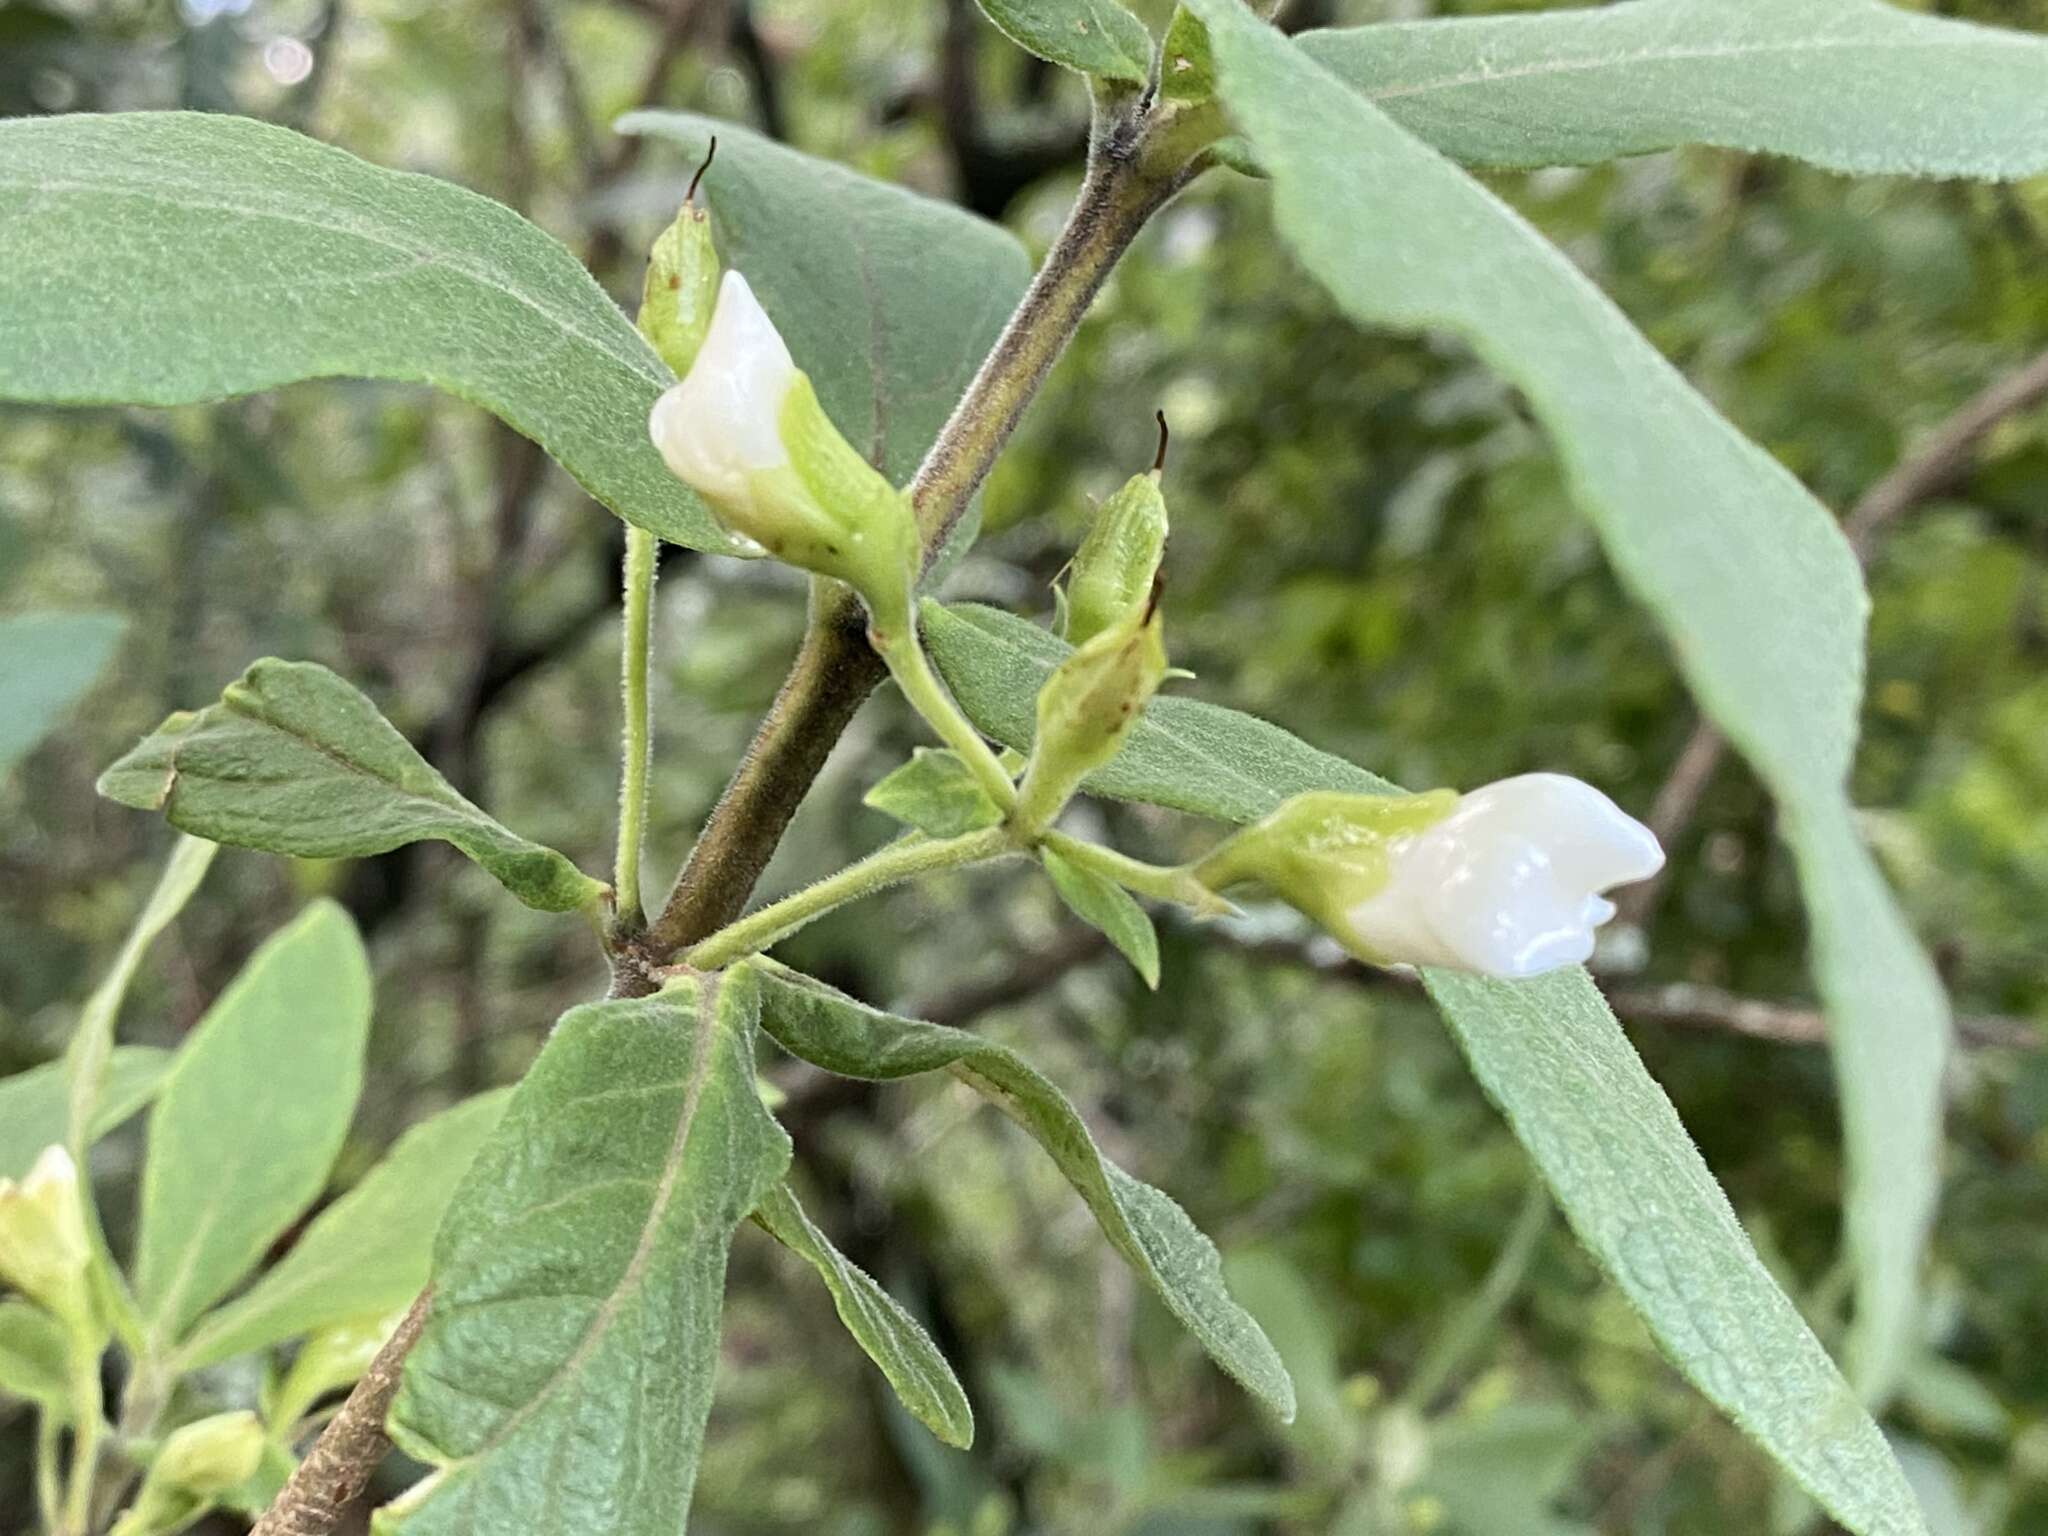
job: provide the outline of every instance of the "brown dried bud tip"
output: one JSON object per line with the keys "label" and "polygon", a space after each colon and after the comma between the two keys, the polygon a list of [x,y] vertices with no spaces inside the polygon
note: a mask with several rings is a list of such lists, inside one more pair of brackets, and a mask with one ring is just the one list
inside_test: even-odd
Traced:
{"label": "brown dried bud tip", "polygon": [[698,189],[715,156],[718,141],[716,135],[712,135],[709,140],[707,152],[688,185],[684,201],[686,205],[693,203]]}

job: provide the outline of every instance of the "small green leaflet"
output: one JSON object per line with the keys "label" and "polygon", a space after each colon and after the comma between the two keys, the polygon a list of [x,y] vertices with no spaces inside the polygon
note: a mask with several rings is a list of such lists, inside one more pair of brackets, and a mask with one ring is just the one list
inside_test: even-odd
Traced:
{"label": "small green leaflet", "polygon": [[[22,1178],[44,1148],[67,1142],[68,1104],[63,1063],[52,1062],[0,1079],[0,1178]],[[149,1047],[118,1047],[112,1053],[101,1098],[85,1139],[88,1145],[130,1119],[154,1097],[171,1063],[171,1052]]]}
{"label": "small green leaflet", "polygon": [[645,430],[649,409],[673,376],[568,250],[508,208],[442,180],[384,170],[279,126],[217,114],[129,112],[0,121],[0,398],[67,404],[122,403],[165,406],[220,399],[312,378],[352,376],[432,383],[493,412],[546,449],[602,505],[674,543],[729,554],[735,545],[661,462]]}
{"label": "small green leaflet", "polygon": [[479,1148],[503,1115],[510,1089],[481,1094],[448,1109],[408,1131],[360,1182],[319,1214],[281,1260],[242,1295],[200,1320],[173,1360],[175,1370],[191,1371],[331,1325],[402,1310],[428,1281],[434,1237],[448,1203]]}
{"label": "small green leaflet", "polygon": [[756,1223],[814,1268],[829,1290],[841,1322],[890,1383],[902,1405],[946,1444],[965,1449],[974,1441],[973,1417],[966,1395],[948,1363],[922,1327],[866,1273],[843,1256],[809,1217],[786,1182],[777,1186],[753,1213]]}
{"label": "small green leaflet", "polygon": [[1849,1350],[1851,1375],[1873,1402],[1886,1398],[1918,1328],[1918,1281],[1939,1188],[1943,1072],[1950,1025],[1941,986],[1855,829],[1846,787],[1860,717],[1866,597],[1858,565],[1833,518],[1784,468],[1720,417],[1580,270],[1490,191],[1402,130],[1292,43],[1229,0],[1189,0],[1209,24],[1223,101],[1272,178],[1276,227],[1312,274],[1363,324],[1451,331],[1521,389],[1554,443],[1575,497],[1623,582],[1656,618],[1693,693],[1776,795],[1813,922],[1813,970],[1828,1011],[1847,1150],[1846,1246],[1857,1276],[1857,1313]]}
{"label": "small green leaflet", "polygon": [[49,1313],[26,1301],[11,1298],[0,1301],[0,1401],[9,1396],[35,1403],[43,1413],[52,1415],[59,1424],[68,1421],[70,1395],[69,1350],[63,1327]]}
{"label": "small green leaflet", "polygon": [[1507,16],[1451,18],[1304,33],[1300,47],[1412,133],[1466,164],[1510,167],[1589,163],[1692,143],[1796,157],[1839,172],[2012,179],[2048,171],[2048,38],[1921,14],[1878,0],[1636,0],[1630,4]]}
{"label": "small green leaflet", "polygon": [[1115,0],[977,0],[984,14],[1012,41],[1034,55],[1077,72],[1136,85],[1144,85],[1150,78],[1153,51],[1151,34],[1139,18]]}
{"label": "small green leaflet", "polygon": [[915,748],[912,759],[880,780],[863,796],[863,803],[933,838],[952,838],[998,824],[1003,814],[959,757],[950,750]]}
{"label": "small green leaflet", "polygon": [[1013,1052],[967,1032],[896,1016],[872,1009],[812,978],[767,961],[754,961],[762,986],[762,1028],[790,1053],[838,1075],[881,1081],[945,1069],[987,1097],[1040,1142],[1095,1215],[1106,1237],[1225,1371],[1285,1420],[1294,1416],[1294,1392],[1286,1371],[1257,1323],[1228,1294],[1216,1249],[1172,1199],[1104,1159],[1079,1115],[1059,1089]]}
{"label": "small green leaflet", "polygon": [[1160,973],[1158,938],[1150,918],[1130,893],[1102,875],[1081,867],[1049,847],[1040,848],[1040,857],[1058,894],[1073,914],[1103,933],[1138,972],[1148,987],[1157,990]]}
{"label": "small green leaflet", "polygon": [[1183,5],[1176,5],[1162,42],[1159,90],[1163,98],[1193,103],[1208,100],[1214,93],[1215,81],[1213,60],[1205,26]]}
{"label": "small green leaflet", "polygon": [[336,904],[320,900],[262,945],[181,1045],[151,1113],[134,1266],[135,1290],[151,1351],[160,1354],[183,1335],[193,1320],[247,1274],[324,1187],[359,1097],[372,1000],[368,959],[350,917]]}
{"label": "small green leaflet", "polygon": [[108,612],[50,612],[20,614],[0,619],[0,780],[56,723],[58,719],[96,679],[110,657],[126,625],[120,617]]}
{"label": "small green leaflet", "polygon": [[[1432,972],[1430,991],[1485,1088],[1505,1114],[1587,1249],[1622,1289],[1680,1370],[1860,1536],[1924,1536],[1908,1492],[1879,1430],[1760,1261],[1679,1121],[1584,970],[1573,969],[1521,986]],[[1254,821],[1294,794],[1313,789],[1399,794],[1397,787],[1249,715],[1184,700],[1156,699],[1092,789],[1240,823]],[[983,609],[947,609],[925,604],[924,633],[948,685],[975,724],[1001,741],[1028,731],[1033,700],[1067,647],[1026,621]]]}
{"label": "small green leaflet", "polygon": [[267,659],[256,662],[212,707],[175,715],[101,775],[100,793],[137,809],[162,810],[173,826],[218,842],[302,857],[329,858],[374,855],[427,837],[448,841],[477,862],[525,904],[546,911],[569,911],[589,904],[604,888],[559,853],[518,837],[464,798],[415,751],[362,693],[323,666]]}
{"label": "small green leaflet", "polygon": [[681,112],[640,111],[620,119],[616,130],[674,142],[677,163],[698,164],[714,134],[719,147],[699,195],[710,206],[720,257],[746,276],[836,425],[893,484],[907,483],[1024,291],[1032,268],[1020,242],[1001,227],[954,207],[788,148],[730,122]]}
{"label": "small green leaflet", "polygon": [[752,1042],[759,1000],[755,979],[745,971],[679,980],[654,997],[582,1006],[564,1014],[459,1188],[435,1243],[433,1300],[388,1423],[397,1445],[437,1470],[373,1521],[380,1536],[489,1532],[603,1532],[607,1536],[676,1536],[685,1526],[715,1374],[728,1251],[736,1227],[778,1187],[790,1163],[790,1145],[757,1094]]}

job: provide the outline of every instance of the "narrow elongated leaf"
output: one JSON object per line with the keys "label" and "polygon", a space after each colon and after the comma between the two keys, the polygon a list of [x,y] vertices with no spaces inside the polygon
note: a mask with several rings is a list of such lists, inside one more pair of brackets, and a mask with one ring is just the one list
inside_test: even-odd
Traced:
{"label": "narrow elongated leaf", "polygon": [[[68,1141],[68,1095],[62,1062],[52,1062],[0,1080],[0,1178],[23,1178],[43,1148]],[[88,1145],[130,1119],[154,1097],[171,1065],[171,1052],[153,1047],[119,1047],[112,1053],[101,1098],[86,1139]]]}
{"label": "narrow elongated leaf", "polygon": [[278,126],[210,113],[131,113],[14,119],[0,124],[0,398],[67,403],[187,404],[339,375],[432,383],[492,411],[545,448],[600,502],[628,521],[692,548],[732,553],[734,545],[660,461],[645,430],[651,404],[673,377],[568,250],[507,208],[442,180],[385,170]]}
{"label": "narrow elongated leaf", "polygon": [[152,1351],[161,1352],[181,1337],[190,1323],[242,1277],[322,1189],[345,1136],[361,1087],[371,999],[369,962],[351,920],[338,905],[320,900],[262,945],[182,1044],[151,1113],[134,1268],[135,1291]]}
{"label": "narrow elongated leaf", "polygon": [[962,1448],[972,1445],[974,1430],[971,1406],[951,1367],[921,1325],[862,1270],[844,1257],[810,1218],[786,1183],[776,1186],[753,1214],[757,1223],[815,1269],[832,1296],[837,1314],[851,1335],[888,1380],[906,1409],[945,1443]]}
{"label": "narrow elongated leaf", "polygon": [[440,1113],[407,1132],[362,1180],[313,1221],[287,1254],[243,1295],[202,1319],[175,1357],[176,1369],[193,1370],[331,1325],[403,1309],[428,1281],[434,1238],[445,1209],[481,1146],[503,1116],[510,1089],[481,1094]]}
{"label": "narrow elongated leaf", "polygon": [[[1922,1529],[1882,1435],[1756,1255],[1681,1124],[1583,969],[1517,985],[1446,973],[1428,975],[1431,995],[1590,1253],[1623,1289],[1677,1367],[1854,1532],[1909,1536]],[[1256,820],[1291,795],[1314,789],[1400,794],[1397,786],[1297,741],[1265,721],[1224,709],[1156,698],[1103,778],[1122,796],[1243,823]],[[1014,737],[1065,645],[1034,626],[987,610],[949,610],[927,603],[923,623],[942,670],[970,719],[1001,741]]]}
{"label": "narrow elongated leaf", "polygon": [[722,260],[745,275],[841,431],[896,485],[908,481],[1030,280],[1030,263],[1016,238],[993,223],[834,163],[799,153],[728,122],[687,113],[641,110],[619,120],[617,131],[672,140],[691,163],[701,159],[714,133],[719,150],[702,186]]}
{"label": "narrow elongated leaf", "polygon": [[1141,85],[1148,81],[1152,60],[1152,39],[1143,21],[1116,0],[977,0],[983,12],[1010,40],[1037,56],[1081,73]]}
{"label": "narrow elongated leaf", "polygon": [[70,1394],[69,1349],[62,1326],[48,1313],[24,1300],[0,1300],[0,1398],[11,1396],[36,1403],[43,1412],[65,1417]]}
{"label": "narrow elongated leaf", "polygon": [[[64,1139],[75,1161],[83,1167],[86,1148],[95,1135],[104,1133],[102,1109],[116,1093],[108,1078],[115,1057],[114,1038],[116,1020],[127,991],[147,949],[185,907],[210,867],[219,845],[196,837],[181,836],[108,972],[85,1003],[66,1049],[63,1067],[69,1097]],[[139,1106],[143,1099],[135,1098],[128,1112]]]}
{"label": "narrow elongated leaf", "polygon": [[124,628],[124,621],[114,614],[97,612],[39,612],[0,618],[0,779],[4,779],[19,759],[54,726],[59,717],[91,685],[110,657]]}
{"label": "narrow elongated leaf", "polygon": [[223,692],[220,702],[197,713],[177,713],[101,775],[99,792],[136,809],[161,810],[172,825],[214,841],[302,857],[353,857],[374,854],[429,837],[449,842],[478,863],[528,906],[547,911],[570,911],[592,901],[603,887],[559,853],[515,835],[463,797],[416,752],[360,691],[321,665],[264,659]]}
{"label": "narrow elongated leaf", "polygon": [[1293,1387],[1277,1354],[1256,1323],[1228,1294],[1216,1249],[1171,1198],[1104,1160],[1081,1118],[1064,1094],[1015,1053],[967,1032],[891,1015],[868,1007],[809,977],[767,961],[757,962],[762,986],[762,1028],[793,1054],[839,1076],[883,1081],[946,1069],[986,1096],[1040,1142],[1091,1209],[1107,1238],[1225,1371],[1286,1420],[1294,1415]]}
{"label": "narrow elongated leaf", "polygon": [[1105,877],[1076,864],[1049,847],[1039,851],[1042,862],[1064,904],[1079,918],[1103,933],[1136,970],[1149,988],[1158,988],[1160,961],[1156,931],[1144,910],[1128,892]]}
{"label": "narrow elongated leaf", "polygon": [[1587,163],[1693,143],[1792,156],[1847,173],[2013,178],[2048,170],[2048,38],[1918,14],[1881,0],[1638,0],[1629,4],[1527,15],[1446,19],[1304,33],[1302,48],[1416,135],[1456,159],[1492,167]]}
{"label": "narrow elongated leaf", "polygon": [[1624,582],[1657,618],[1693,691],[1776,795],[1812,917],[1814,971],[1828,1011],[1851,1170],[1845,1228],[1858,1283],[1851,1374],[1874,1401],[1887,1395],[1913,1334],[1919,1267],[1937,1196],[1947,1009],[1939,983],[1853,828],[1846,787],[1861,703],[1865,595],[1858,566],[1832,517],[1777,463],[1723,420],[1567,259],[1489,191],[1395,125],[1374,106],[1232,0],[1191,0],[1209,25],[1224,102],[1273,179],[1276,224],[1299,256],[1357,321],[1455,332],[1522,389],[1553,439],[1578,501]]}
{"label": "narrow elongated leaf", "polygon": [[433,1302],[389,1420],[397,1444],[438,1471],[375,1520],[378,1532],[603,1532],[610,1536],[673,1536],[684,1529],[712,1389],[728,1252],[735,1228],[774,1190],[789,1166],[789,1142],[760,1103],[751,1051],[759,992],[750,974],[679,980],[656,997],[583,1006],[564,1015],[456,1194],[435,1245]]}

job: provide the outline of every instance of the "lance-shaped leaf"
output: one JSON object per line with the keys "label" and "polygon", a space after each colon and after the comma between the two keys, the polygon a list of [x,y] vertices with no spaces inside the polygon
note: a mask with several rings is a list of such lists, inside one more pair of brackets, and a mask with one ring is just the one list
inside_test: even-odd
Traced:
{"label": "lance-shaped leaf", "polygon": [[678,145],[677,162],[700,162],[714,133],[719,146],[699,195],[709,206],[721,258],[744,274],[841,432],[895,484],[907,482],[991,346],[1029,280],[1030,266],[1020,242],[1001,227],[951,206],[784,147],[734,124],[687,113],[642,110],[620,119],[618,132],[655,136]]}
{"label": "lance-shaped leaf", "polygon": [[1148,82],[1153,52],[1151,35],[1142,20],[1116,0],[977,0],[983,12],[1012,41],[1034,55],[1077,72],[1138,85]]}
{"label": "lance-shaped leaf", "polygon": [[320,900],[261,946],[182,1044],[151,1112],[134,1269],[135,1291],[151,1353],[160,1353],[182,1336],[190,1323],[243,1277],[320,1192],[341,1147],[360,1092],[371,1005],[369,962],[351,920],[339,906]]}
{"label": "lance-shaped leaf", "polygon": [[1040,858],[1063,904],[1076,916],[1104,934],[1140,975],[1148,987],[1156,990],[1161,970],[1157,935],[1149,916],[1128,891],[1102,875],[1073,862],[1050,847],[1040,848]]}
{"label": "lance-shaped leaf", "polygon": [[[1796,1310],[1764,1268],[1668,1101],[1642,1065],[1591,979],[1577,968],[1521,985],[1433,971],[1426,977],[1432,996],[1490,1096],[1500,1106],[1587,1249],[1626,1294],[1676,1366],[1850,1529],[1864,1536],[1916,1536],[1923,1528],[1883,1437]],[[1317,789],[1367,794],[1402,792],[1396,786],[1246,714],[1183,700],[1154,699],[1117,758],[1091,788],[1240,823],[1255,821],[1291,795]],[[923,627],[938,664],[970,719],[999,740],[1015,742],[1028,732],[1033,699],[1067,647],[1034,625],[984,609],[946,609],[927,603]]]}
{"label": "lance-shaped leaf", "polygon": [[1294,1414],[1293,1388],[1284,1367],[1256,1321],[1229,1296],[1216,1249],[1169,1196],[1125,1173],[1103,1157],[1079,1114],[1062,1092],[1015,1053],[973,1034],[874,1010],[808,976],[760,960],[763,1029],[793,1054],[839,1076],[885,1081],[945,1069],[983,1094],[1038,1140],[1087,1203],[1110,1242],[1226,1372],[1286,1420]]}
{"label": "lance-shaped leaf", "polygon": [[[62,1062],[51,1062],[0,1080],[0,1178],[23,1178],[42,1149],[68,1141],[68,1095]],[[128,1120],[153,1099],[170,1067],[171,1051],[147,1047],[119,1047],[112,1052],[102,1093],[85,1139],[88,1145]]]}
{"label": "lance-shaped leaf", "polygon": [[1527,15],[1444,19],[1312,32],[1301,36],[1302,48],[1419,137],[1465,163],[1504,167],[1587,163],[1694,143],[1792,156],[1844,173],[2013,178],[2048,170],[2048,38],[1915,13],[1880,0],[1639,0],[1629,4]]}
{"label": "lance-shaped leaf", "polygon": [[0,618],[0,779],[4,779],[18,761],[94,681],[110,657],[125,625],[117,615],[98,612],[39,612]]}
{"label": "lance-shaped leaf", "polygon": [[483,867],[525,904],[546,911],[569,911],[592,902],[603,887],[558,852],[518,837],[459,794],[354,687],[321,665],[266,659],[256,663],[212,705],[198,713],[177,713],[101,775],[99,792],[136,809],[162,810],[173,826],[217,842],[303,857],[329,858],[374,855],[423,838],[448,841]]}
{"label": "lance-shaped leaf", "polygon": [[375,1520],[379,1533],[604,1532],[609,1536],[673,1536],[684,1528],[713,1387],[728,1252],[735,1229],[782,1181],[791,1149],[757,1094],[752,1047],[759,992],[745,972],[677,981],[655,997],[582,1006],[563,1016],[458,1190],[435,1244],[433,1301],[389,1419],[395,1442],[437,1471]]}
{"label": "lance-shaped leaf", "polygon": [[242,1295],[200,1320],[171,1363],[178,1371],[190,1371],[327,1326],[401,1310],[427,1284],[434,1238],[444,1211],[481,1145],[502,1118],[511,1089],[477,1095],[408,1130],[365,1178],[316,1217],[283,1258]]}
{"label": "lance-shaped leaf", "polygon": [[549,451],[595,498],[626,520],[692,548],[732,553],[734,544],[662,464],[645,430],[650,406],[673,376],[566,248],[509,209],[442,180],[382,169],[281,127],[224,115],[138,112],[15,119],[0,124],[0,398],[51,402],[173,405],[240,395],[314,377],[353,376],[431,383],[488,409]]}
{"label": "lance-shaped leaf", "polygon": [[923,1327],[868,1275],[841,1254],[808,1215],[786,1182],[775,1187],[753,1214],[757,1223],[816,1270],[828,1289],[841,1322],[889,1382],[905,1408],[944,1442],[964,1449],[973,1443],[974,1427],[970,1404],[952,1369]]}
{"label": "lance-shaped leaf", "polygon": [[1453,331],[1521,389],[1551,436],[1576,498],[1621,578],[1664,628],[1686,682],[1776,795],[1812,918],[1814,971],[1828,1011],[1850,1172],[1845,1227],[1858,1290],[1851,1373],[1873,1401],[1887,1396],[1916,1329],[1918,1273],[1936,1201],[1948,1016],[1940,985],[1854,828],[1846,787],[1860,713],[1866,597],[1858,565],[1833,518],[1779,463],[1733,430],[1572,263],[1491,192],[1430,149],[1233,0],[1190,0],[1209,25],[1223,101],[1272,178],[1276,225],[1309,269],[1359,322]]}

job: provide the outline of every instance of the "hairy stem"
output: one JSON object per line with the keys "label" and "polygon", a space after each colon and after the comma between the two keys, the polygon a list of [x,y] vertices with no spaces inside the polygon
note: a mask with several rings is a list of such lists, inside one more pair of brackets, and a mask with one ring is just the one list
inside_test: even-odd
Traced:
{"label": "hairy stem", "polygon": [[720,930],[688,951],[684,962],[696,970],[714,970],[765,949],[818,917],[846,904],[915,877],[992,859],[1016,850],[1001,828],[992,828],[938,841],[916,835],[891,844],[860,861]]}
{"label": "hairy stem", "polygon": [[870,639],[908,702],[951,750],[961,757],[991,801],[1006,811],[1015,805],[1017,792],[1011,776],[980,732],[965,717],[926,657],[914,623],[905,623],[901,633],[872,632]]}
{"label": "hairy stem", "polygon": [[1229,903],[1215,893],[1189,866],[1160,866],[1141,861],[1113,849],[1054,831],[1045,831],[1036,840],[1074,864],[1110,880],[1136,894],[1191,908],[1198,916],[1219,916],[1232,911]]}
{"label": "hairy stem", "polygon": [[623,713],[621,790],[614,883],[618,929],[625,934],[644,928],[640,872],[646,818],[651,739],[648,679],[657,540],[653,533],[629,525],[626,536],[622,630],[621,676]]}

